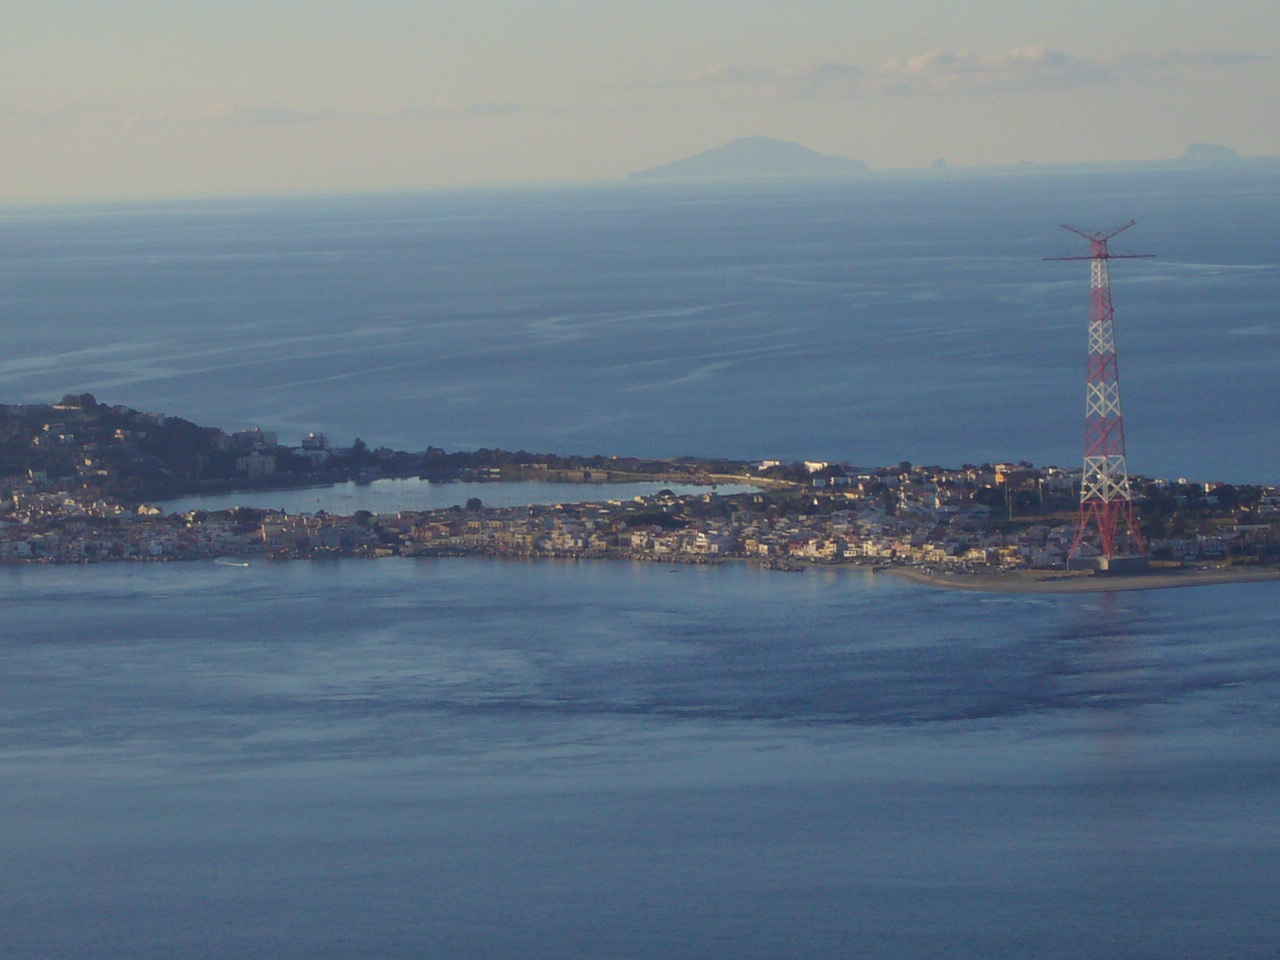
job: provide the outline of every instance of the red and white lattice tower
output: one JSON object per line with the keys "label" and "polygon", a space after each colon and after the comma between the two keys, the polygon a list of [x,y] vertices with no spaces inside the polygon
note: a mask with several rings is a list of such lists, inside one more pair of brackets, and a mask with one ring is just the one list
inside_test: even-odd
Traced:
{"label": "red and white lattice tower", "polygon": [[1138,524],[1128,472],[1121,403],[1108,259],[1145,257],[1150,255],[1114,255],[1108,251],[1107,240],[1134,225],[1135,220],[1107,231],[1087,231],[1064,223],[1062,227],[1091,241],[1091,252],[1086,256],[1049,258],[1059,260],[1091,260],[1091,303],[1086,394],[1084,461],[1078,523],[1068,559],[1076,559],[1090,529],[1096,527],[1099,553],[1109,560],[1117,555],[1118,538],[1122,520],[1135,554],[1145,557],[1148,550]]}

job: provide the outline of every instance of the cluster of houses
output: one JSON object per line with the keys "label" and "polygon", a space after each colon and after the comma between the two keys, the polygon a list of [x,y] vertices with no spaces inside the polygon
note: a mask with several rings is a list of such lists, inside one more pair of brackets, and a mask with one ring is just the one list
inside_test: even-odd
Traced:
{"label": "cluster of houses", "polygon": [[[783,567],[798,562],[905,564],[961,568],[1027,566],[1034,555],[1045,564],[1064,565],[1073,534],[1070,529],[1033,529],[1030,534],[1006,535],[990,529],[990,508],[970,502],[967,509],[943,512],[911,501],[911,511],[889,512],[881,498],[854,490],[807,493],[792,509],[779,509],[778,497],[763,493],[722,498],[715,495],[637,498],[637,503],[608,502],[489,511],[477,516],[441,511],[414,521],[405,553],[445,555],[467,554],[572,557],[611,556],[658,561],[709,562],[729,558],[748,558]],[[651,520],[681,518],[678,526]]]}
{"label": "cluster of houses", "polygon": [[[991,491],[1022,489],[1038,496],[1058,485],[1070,492],[1071,477],[1059,471],[1037,471],[1021,466],[948,470],[910,468],[815,478],[819,482],[781,493],[640,497],[633,500],[509,508],[464,508],[376,515],[362,511],[350,516],[250,510],[169,514],[151,506],[129,511],[118,503],[26,488],[15,491],[0,518],[0,561],[53,562],[260,557],[487,555],[492,556],[606,557],[686,562],[714,562],[727,558],[749,558],[782,568],[795,563],[899,564],[960,570],[1027,567],[1053,569],[1065,566],[1075,530],[1069,520],[997,524],[1005,509]],[[1152,542],[1173,559],[1224,559],[1232,547],[1274,543],[1280,514],[1280,492],[1268,490],[1256,507],[1254,521]]]}
{"label": "cluster of houses", "polygon": [[[613,458],[598,469],[622,479],[639,470],[730,476],[762,485],[760,491],[731,497],[707,495],[505,509],[462,509],[346,517],[249,510],[172,514],[147,506],[129,509],[122,502],[125,493],[208,481],[266,486],[296,477],[313,483],[369,473],[367,450],[333,450],[324,434],[310,433],[297,448],[281,447],[275,434],[255,428],[228,433],[156,414],[103,405],[86,393],[49,405],[0,405],[0,459],[26,472],[0,478],[0,561],[59,562],[124,559],[177,559],[243,555],[280,557],[466,554],[529,556],[607,556],[699,562],[743,556],[782,567],[795,562],[902,564],[954,568],[1063,567],[1074,542],[1073,501],[1080,473],[1022,463],[948,468],[902,465],[865,471],[826,462],[626,461]],[[1152,555],[1174,560],[1221,560],[1236,553],[1280,560],[1280,490],[1252,487],[1248,504],[1219,485],[1143,480],[1155,525],[1148,531]],[[519,463],[512,471],[460,454],[451,474],[495,480],[550,473],[549,462]],[[424,455],[396,454],[395,469],[410,470]]]}

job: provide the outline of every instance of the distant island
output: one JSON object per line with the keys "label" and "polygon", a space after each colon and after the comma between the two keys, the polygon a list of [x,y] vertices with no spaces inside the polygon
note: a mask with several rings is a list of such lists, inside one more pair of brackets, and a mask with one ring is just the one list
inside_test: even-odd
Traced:
{"label": "distant island", "polygon": [[[627,174],[629,180],[745,181],[751,180],[855,177],[869,174],[872,170],[865,162],[843,156],[823,154],[798,143],[751,135],[678,160]],[[1103,170],[1164,168],[1203,171],[1243,168],[1275,169],[1280,163],[1280,156],[1244,156],[1230,146],[1205,142],[1188,144],[1181,156],[1143,160],[1071,162],[1032,161],[967,167],[953,166],[944,158],[938,158],[918,169],[921,173],[937,175],[941,170],[960,176],[988,173],[1007,173],[1012,170]]]}
{"label": "distant island", "polygon": [[629,174],[632,179],[730,179],[845,176],[866,172],[869,168],[865,162],[841,156],[822,154],[797,143],[777,140],[762,135],[742,138],[679,160]]}
{"label": "distant island", "polygon": [[[436,448],[414,453],[365,446],[335,447],[320,433],[309,433],[297,447],[280,444],[274,433],[255,428],[230,433],[169,416],[101,403],[84,393],[50,404],[0,405],[0,563],[70,563],[234,558],[237,567],[256,559],[459,556],[585,558],[707,564],[744,560],[782,571],[811,566],[862,566],[941,586],[988,590],[1053,592],[1156,588],[1280,578],[1280,488],[1136,478],[1153,571],[1125,576],[1067,570],[1081,472],[1026,463],[943,466],[893,465],[870,468],[824,461],[784,462],[683,457],[660,460],[485,450],[455,454]],[[168,513],[146,501],[176,494],[248,491],[416,476],[433,482],[552,480],[601,483],[599,502],[492,508],[474,496],[454,507],[381,513],[294,513],[250,507]],[[679,496],[668,490],[629,499],[608,499],[610,482],[652,481],[707,485],[707,493]],[[753,492],[720,494],[719,483],[746,484]]]}
{"label": "distant island", "polygon": [[1193,143],[1187,147],[1179,162],[1185,165],[1206,167],[1231,166],[1239,164],[1244,160],[1235,149],[1222,145],[1206,143]]}

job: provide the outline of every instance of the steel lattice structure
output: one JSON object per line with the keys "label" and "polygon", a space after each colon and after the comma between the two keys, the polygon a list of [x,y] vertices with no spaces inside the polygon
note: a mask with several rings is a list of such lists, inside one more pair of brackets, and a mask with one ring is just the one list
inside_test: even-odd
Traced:
{"label": "steel lattice structure", "polygon": [[1088,231],[1064,223],[1062,227],[1091,241],[1089,255],[1049,258],[1054,260],[1091,260],[1091,306],[1088,341],[1089,349],[1086,386],[1085,439],[1079,517],[1069,559],[1076,559],[1091,526],[1097,528],[1100,553],[1108,559],[1115,557],[1122,521],[1139,556],[1146,556],[1147,547],[1138,524],[1128,472],[1122,412],[1108,263],[1109,259],[1146,257],[1151,255],[1114,255],[1108,251],[1107,241],[1136,223],[1132,221],[1106,231]]}

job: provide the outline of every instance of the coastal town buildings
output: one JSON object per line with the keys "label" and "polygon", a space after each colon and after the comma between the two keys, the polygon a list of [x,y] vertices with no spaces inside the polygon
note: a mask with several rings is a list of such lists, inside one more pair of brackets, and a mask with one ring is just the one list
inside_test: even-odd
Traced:
{"label": "coastal town buildings", "polygon": [[[419,454],[334,448],[323,435],[311,432],[298,447],[282,447],[274,434],[254,428],[229,434],[163,416],[101,405],[85,394],[55,404],[0,408],[0,510],[0,562],[37,563],[179,560],[221,557],[427,556],[606,557],[667,562],[716,563],[738,558],[785,570],[803,564],[858,564],[948,570],[1065,569],[1072,545],[1079,472],[1021,462],[946,467],[899,465],[869,469],[822,461],[793,463],[542,457],[493,451],[453,455],[435,449]],[[367,479],[381,475],[489,481],[678,479],[681,483],[745,482],[759,486],[753,493],[608,499],[609,485],[601,482],[599,502],[487,509],[477,501],[446,509],[380,514],[295,514],[248,508],[170,513],[147,503],[146,490],[193,492]],[[1272,564],[1280,562],[1280,489],[1137,478],[1153,561]]]}
{"label": "coastal town buildings", "polygon": [[[176,560],[234,556],[280,558],[331,556],[487,556],[585,558],[590,557],[704,563],[740,558],[784,568],[800,564],[863,564],[956,569],[1064,569],[1073,534],[1069,516],[999,523],[999,510],[974,499],[961,471],[945,471],[932,478],[913,476],[895,485],[890,498],[867,482],[849,489],[806,490],[730,495],[661,496],[546,506],[408,511],[391,514],[293,514],[253,509],[168,514],[146,504],[131,511],[118,502],[24,489],[12,491],[0,520],[0,562],[79,562],[121,560]],[[1216,524],[1216,533],[1183,534],[1152,540],[1153,551],[1169,561],[1225,560],[1232,556],[1272,556],[1277,549],[1280,491],[1268,487],[1251,521]]]}

